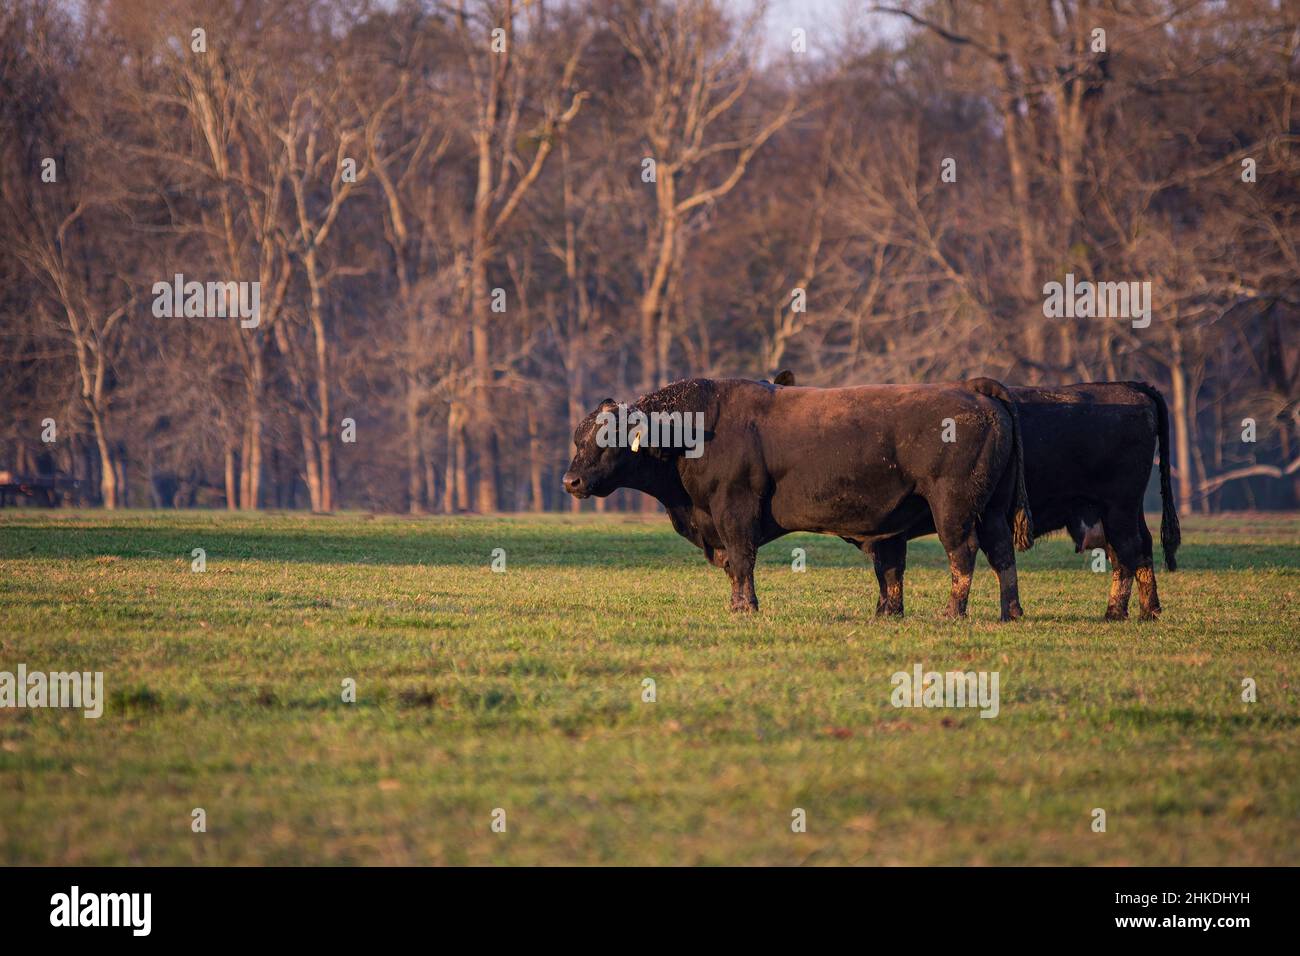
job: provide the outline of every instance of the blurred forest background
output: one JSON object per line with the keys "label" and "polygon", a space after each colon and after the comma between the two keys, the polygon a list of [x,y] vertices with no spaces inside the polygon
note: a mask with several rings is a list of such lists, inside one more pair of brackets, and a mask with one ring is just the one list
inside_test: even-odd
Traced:
{"label": "blurred forest background", "polygon": [[[1145,378],[1171,403],[1179,509],[1296,508],[1300,496],[1300,4],[1287,0],[1004,0],[843,5],[844,14],[792,27],[738,3],[349,0],[0,0],[0,472],[63,476],[66,501],[111,507],[360,508],[418,512],[578,509],[559,487],[575,423],[606,395],[628,400],[681,376],[767,377],[787,366],[807,385],[940,381],[986,374],[1016,385]],[[1043,286],[1065,277],[1153,284],[1152,323],[1043,317]],[[235,318],[155,318],[153,285],[179,273],[189,281],[260,281],[260,325],[245,330]],[[582,507],[636,508],[642,496],[623,493]],[[1257,441],[1243,441],[1244,418],[1256,420]]]}

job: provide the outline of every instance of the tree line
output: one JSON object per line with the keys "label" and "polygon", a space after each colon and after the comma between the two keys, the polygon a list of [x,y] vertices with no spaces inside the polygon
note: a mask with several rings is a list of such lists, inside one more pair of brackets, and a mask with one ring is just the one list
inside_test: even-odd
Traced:
{"label": "tree line", "polygon": [[[77,504],[431,512],[576,509],[559,486],[574,425],[606,395],[628,400],[684,376],[768,377],[787,366],[807,385],[954,380],[984,374],[1018,385],[1143,378],[1169,398],[1179,509],[1290,508],[1300,503],[1300,227],[1300,28],[1292,5],[1265,0],[1002,0],[846,5],[839,19],[797,25],[734,2],[640,0],[397,0],[102,0],[80,4],[0,0],[0,472],[66,475]],[[1146,285],[1151,321],[1047,314],[1047,287],[1067,281]],[[194,282],[230,291],[227,315],[160,303],[160,289]],[[256,291],[256,322],[235,316],[236,289]],[[640,507],[626,492],[584,507]]]}

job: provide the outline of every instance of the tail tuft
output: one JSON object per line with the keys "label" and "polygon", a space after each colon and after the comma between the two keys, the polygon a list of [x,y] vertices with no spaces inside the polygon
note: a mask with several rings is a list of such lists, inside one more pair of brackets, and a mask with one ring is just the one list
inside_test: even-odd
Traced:
{"label": "tail tuft", "polygon": [[1032,523],[1032,517],[1027,507],[1017,507],[1013,522],[1013,538],[1016,549],[1023,552],[1032,548],[1034,537]]}

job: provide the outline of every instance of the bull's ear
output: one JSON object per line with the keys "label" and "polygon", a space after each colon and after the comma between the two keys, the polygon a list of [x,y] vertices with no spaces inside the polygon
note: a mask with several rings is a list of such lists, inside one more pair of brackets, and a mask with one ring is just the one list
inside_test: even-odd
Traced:
{"label": "bull's ear", "polygon": [[618,403],[611,397],[607,397],[602,401],[598,407],[598,410],[617,409]]}
{"label": "bull's ear", "polygon": [[789,369],[779,371],[774,380],[774,384],[781,386],[792,386],[796,383],[794,373]]}

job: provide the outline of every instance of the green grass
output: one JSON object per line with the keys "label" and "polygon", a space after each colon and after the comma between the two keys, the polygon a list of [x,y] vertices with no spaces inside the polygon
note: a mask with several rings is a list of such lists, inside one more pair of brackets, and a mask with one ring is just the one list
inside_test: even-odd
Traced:
{"label": "green grass", "polygon": [[[905,620],[876,621],[874,577],[856,553],[835,539],[798,535],[770,545],[760,554],[758,616],[730,615],[726,578],[657,517],[397,518],[393,517],[0,511],[0,669],[104,671],[108,706],[98,721],[64,710],[0,709],[0,861],[11,864],[697,864],[1273,864],[1293,862],[1300,840],[1299,517],[1187,518],[1178,574],[1158,574],[1165,615],[1158,624],[1102,622],[1108,583],[1063,539],[1042,541],[1020,560],[1025,621],[997,624],[995,578],[981,561],[967,623],[942,622],[948,571],[934,538],[912,545]],[[890,675],[921,661],[927,669],[998,670],[1002,713],[983,720],[972,710],[892,708]],[[790,571],[790,548],[807,549],[807,573]],[[1241,702],[1242,678],[1258,681],[1258,703]],[[190,551],[207,549],[207,573],[192,573]],[[807,833],[791,833],[792,808],[807,811]],[[1091,832],[1092,808],[1107,810],[1107,833]],[[192,808],[206,809],[208,832],[191,832]],[[356,679],[358,702],[341,702],[341,682]],[[488,568],[496,547],[508,552],[504,575]],[[640,701],[645,677],[657,681],[657,703]],[[496,807],[506,809],[507,832],[489,828]]]}

